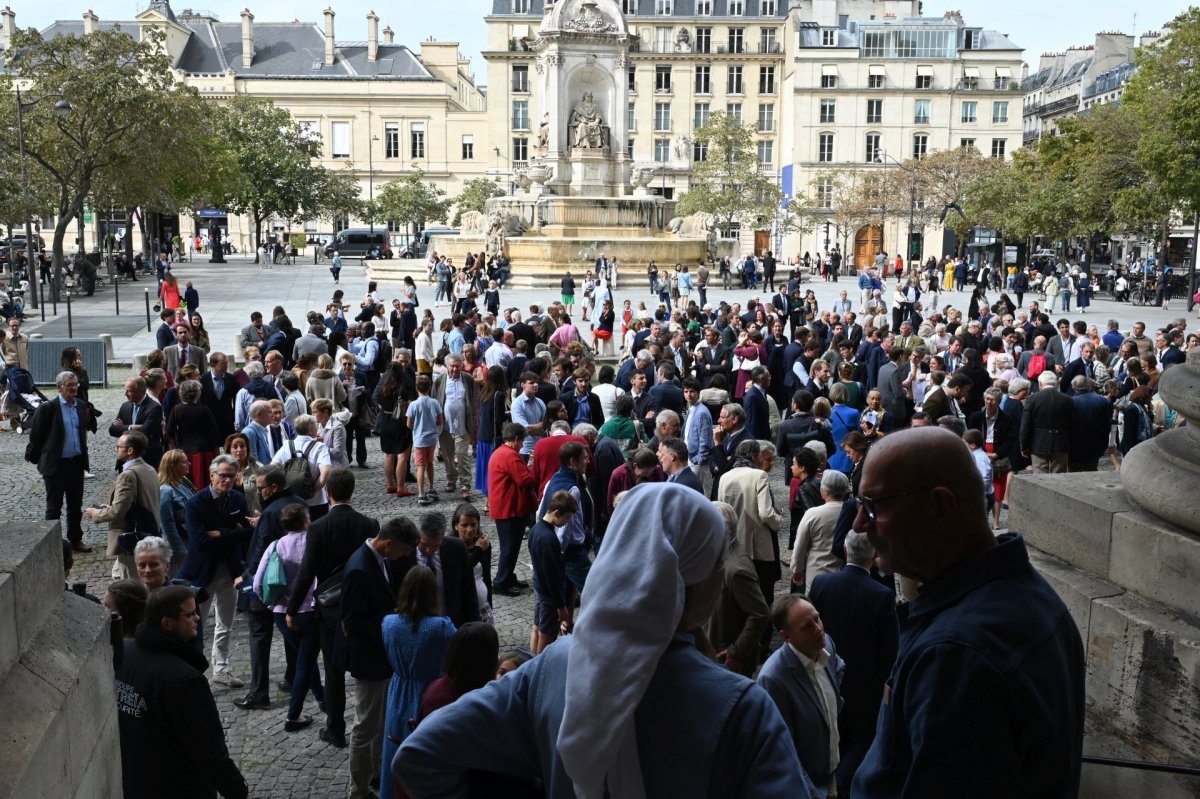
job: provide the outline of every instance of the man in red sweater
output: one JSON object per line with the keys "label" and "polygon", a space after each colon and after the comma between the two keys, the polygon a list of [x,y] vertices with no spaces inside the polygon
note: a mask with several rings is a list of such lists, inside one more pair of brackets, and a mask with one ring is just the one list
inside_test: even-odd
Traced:
{"label": "man in red sweater", "polygon": [[503,444],[494,451],[488,465],[488,484],[489,514],[495,522],[500,543],[500,552],[492,592],[512,597],[519,595],[527,583],[517,580],[514,571],[527,523],[537,504],[535,493],[536,485],[533,474],[519,453],[526,433],[525,426],[509,421],[502,429]]}
{"label": "man in red sweater", "polygon": [[540,499],[550,478],[560,467],[559,452],[566,443],[573,441],[581,443],[590,448],[589,442],[581,436],[573,434],[569,423],[564,420],[557,420],[552,424],[547,436],[536,443],[530,458],[530,468],[536,484],[536,496]]}

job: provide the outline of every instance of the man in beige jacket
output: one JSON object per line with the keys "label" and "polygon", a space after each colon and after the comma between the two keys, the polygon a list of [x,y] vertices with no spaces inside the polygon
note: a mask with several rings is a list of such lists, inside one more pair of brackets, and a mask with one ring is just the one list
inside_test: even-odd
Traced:
{"label": "man in beige jacket", "polygon": [[161,524],[159,509],[159,482],[157,472],[141,458],[148,444],[147,436],[137,431],[130,431],[120,436],[117,441],[117,458],[122,468],[116,479],[110,504],[86,509],[85,514],[92,523],[108,523],[108,540],[106,554],[116,557],[112,571],[113,580],[137,579],[136,567],[131,553],[119,552],[118,539],[121,534],[129,531],[131,520],[129,515],[135,501],[151,512],[157,524]]}

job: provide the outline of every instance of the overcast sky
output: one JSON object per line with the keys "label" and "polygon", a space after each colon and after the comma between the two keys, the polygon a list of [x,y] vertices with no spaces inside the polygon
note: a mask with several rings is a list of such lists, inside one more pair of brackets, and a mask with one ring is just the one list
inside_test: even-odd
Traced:
{"label": "overcast sky", "polygon": [[[961,11],[967,24],[1001,31],[1025,50],[1025,60],[1035,67],[1041,53],[1092,43],[1097,32],[1114,30],[1139,33],[1158,29],[1188,7],[1186,0],[1139,0],[1135,3],[1112,0],[941,0],[924,0],[926,16],[939,15],[950,6]],[[381,15],[381,26],[390,25],[396,31],[396,41],[417,50],[420,41],[432,37],[445,41],[459,40],[463,54],[471,58],[477,76],[481,81],[485,75],[480,54],[486,40],[483,16],[492,8],[492,0],[328,0],[337,13],[336,32],[340,40],[366,40],[366,13],[373,8]],[[288,21],[295,19],[323,24],[322,12],[327,2],[286,2],[282,0],[172,0],[176,13],[188,7],[212,11],[224,22],[239,22],[241,9],[248,6],[259,21]],[[13,0],[4,0],[14,6],[18,26],[44,28],[54,20],[68,16],[78,20],[89,5],[101,19],[131,19],[149,0],[89,0],[28,4]]]}

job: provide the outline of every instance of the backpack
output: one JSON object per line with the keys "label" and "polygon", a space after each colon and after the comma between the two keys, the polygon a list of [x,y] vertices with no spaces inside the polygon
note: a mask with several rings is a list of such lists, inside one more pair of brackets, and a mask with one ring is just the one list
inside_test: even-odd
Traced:
{"label": "backpack", "polygon": [[278,605],[286,592],[288,582],[286,573],[282,559],[277,550],[277,542],[272,542],[266,557],[268,558],[261,589],[261,594],[260,598],[266,606]]}
{"label": "backpack", "polygon": [[290,456],[283,465],[289,489],[299,497],[306,500],[311,499],[316,491],[316,479],[312,474],[308,457],[311,451],[318,442],[316,440],[310,441],[301,453],[296,452],[294,441],[289,440],[288,445]]}
{"label": "backpack", "polygon": [[1027,376],[1029,380],[1035,380],[1046,370],[1046,358],[1045,354],[1032,354],[1027,367]]}
{"label": "backpack", "polygon": [[377,352],[371,367],[373,371],[379,372],[383,372],[387,370],[392,360],[393,354],[390,342],[384,336],[376,336]]}

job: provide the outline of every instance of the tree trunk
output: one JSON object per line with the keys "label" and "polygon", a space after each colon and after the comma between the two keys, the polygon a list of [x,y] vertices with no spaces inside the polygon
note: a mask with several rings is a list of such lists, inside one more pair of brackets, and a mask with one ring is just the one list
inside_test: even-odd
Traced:
{"label": "tree trunk", "polygon": [[132,229],[133,220],[136,214],[136,209],[126,209],[126,234],[124,238],[123,246],[128,264],[132,267],[133,260]]}
{"label": "tree trunk", "polygon": [[255,258],[254,263],[259,265],[261,253],[260,249],[261,235],[261,226],[264,218],[260,216],[254,213],[254,238],[252,243],[255,253]]}

